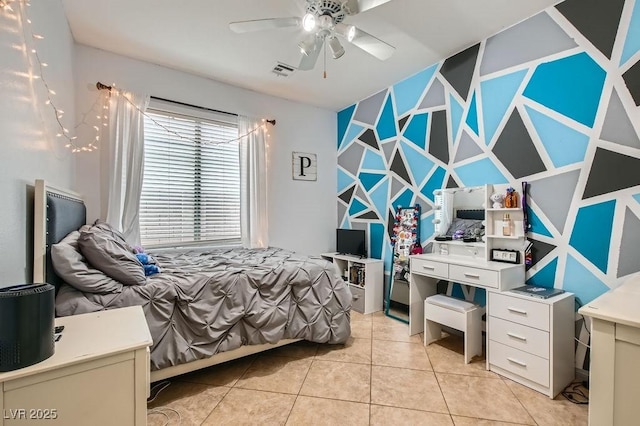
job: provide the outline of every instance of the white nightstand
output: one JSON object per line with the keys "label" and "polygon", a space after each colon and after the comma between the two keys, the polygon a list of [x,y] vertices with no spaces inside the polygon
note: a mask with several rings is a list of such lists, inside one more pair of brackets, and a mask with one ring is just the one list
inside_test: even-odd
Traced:
{"label": "white nightstand", "polygon": [[0,400],[0,426],[40,424],[71,425],[146,425],[146,399],[149,388],[149,347],[152,341],[141,306],[136,306],[68,317],[56,318],[56,325],[64,326],[62,337],[56,344],[54,356],[32,366],[0,374],[0,386],[3,394]]}

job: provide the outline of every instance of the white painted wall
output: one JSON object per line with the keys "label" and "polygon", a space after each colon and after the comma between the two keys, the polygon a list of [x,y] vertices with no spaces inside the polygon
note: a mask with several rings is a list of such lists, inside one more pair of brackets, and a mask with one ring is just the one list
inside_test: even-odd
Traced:
{"label": "white painted wall", "polygon": [[49,65],[44,70],[45,79],[56,93],[54,97],[57,106],[65,112],[62,124],[73,130],[74,112],[74,91],[73,64],[74,44],[60,1],[33,1],[31,7],[25,7],[25,12],[32,22],[34,31],[46,38],[41,40],[28,39],[28,49],[24,48],[23,22],[19,14],[19,5],[13,4],[14,12],[0,10],[0,193],[2,197],[0,204],[0,287],[32,281],[32,261],[33,187],[35,179],[42,178],[58,186],[74,189],[75,158],[55,136],[58,131],[52,109],[44,104],[46,97],[41,80],[30,80],[29,75],[37,71],[27,56],[31,49],[36,48],[42,60]]}
{"label": "white painted wall", "polygon": [[[261,94],[182,72],[124,57],[81,45],[76,45],[76,100],[79,112],[89,108],[96,98],[95,82],[100,81],[127,90],[210,108],[256,117],[275,118],[278,124],[270,130],[271,136],[268,161],[269,237],[270,245],[289,249],[308,254],[317,254],[335,248],[335,225],[337,218],[335,195],[337,166],[335,142],[337,125],[335,112]],[[95,153],[83,153],[77,163],[78,191],[87,196],[89,221],[103,215],[106,204],[106,191],[101,191],[100,153],[105,154],[105,146]],[[318,158],[318,180],[314,182],[292,181],[291,159],[293,151],[316,153]]]}

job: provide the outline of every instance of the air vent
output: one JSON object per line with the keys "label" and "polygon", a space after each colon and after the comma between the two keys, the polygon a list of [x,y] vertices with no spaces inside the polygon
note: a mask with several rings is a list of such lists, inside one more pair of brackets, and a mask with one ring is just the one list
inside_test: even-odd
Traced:
{"label": "air vent", "polygon": [[287,77],[291,75],[295,70],[295,68],[289,65],[279,62],[273,67],[272,71],[273,73],[280,77]]}

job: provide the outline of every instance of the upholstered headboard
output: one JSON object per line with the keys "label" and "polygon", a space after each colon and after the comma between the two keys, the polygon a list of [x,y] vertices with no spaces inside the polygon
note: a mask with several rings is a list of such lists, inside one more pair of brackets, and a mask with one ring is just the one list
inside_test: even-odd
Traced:
{"label": "upholstered headboard", "polygon": [[63,283],[62,279],[56,275],[51,262],[51,246],[57,243],[71,232],[78,229],[86,223],[86,208],[81,196],[71,191],[54,188],[46,184],[44,180],[36,180],[35,185],[34,216],[34,282],[46,282],[55,286],[57,290]]}

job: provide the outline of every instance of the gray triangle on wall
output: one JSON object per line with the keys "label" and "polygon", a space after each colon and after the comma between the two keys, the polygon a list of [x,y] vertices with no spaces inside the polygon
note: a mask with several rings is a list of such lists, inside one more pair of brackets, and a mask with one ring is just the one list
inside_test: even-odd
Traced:
{"label": "gray triangle on wall", "polygon": [[376,220],[380,219],[379,218],[378,216],[375,212],[371,211],[369,211],[357,217],[357,219]]}
{"label": "gray triangle on wall", "polygon": [[580,170],[575,170],[544,178],[529,182],[529,193],[530,197],[558,231],[563,233],[571,204],[580,174]]}
{"label": "gray triangle on wall", "polygon": [[393,177],[392,180],[390,196],[389,200],[393,200],[399,193],[405,189],[406,185],[406,184],[397,179],[398,178]]}
{"label": "gray triangle on wall", "polygon": [[632,157],[624,154],[598,147],[596,151],[584,192],[583,199],[585,199],[640,185],[640,158]]}
{"label": "gray triangle on wall", "polygon": [[338,164],[350,173],[355,176],[357,175],[365,148],[361,144],[357,143],[352,143],[347,149],[338,156]]}
{"label": "gray triangle on wall", "polygon": [[522,64],[576,47],[576,42],[544,11],[487,39],[480,67],[480,76],[485,75]]}
{"label": "gray triangle on wall", "polygon": [[460,187],[456,180],[450,175],[447,182],[446,188],[458,188]]}
{"label": "gray triangle on wall", "polygon": [[355,113],[353,119],[373,126],[375,124],[381,108],[386,97],[387,91],[384,90],[365,99],[359,102]]}
{"label": "gray triangle on wall", "polygon": [[387,164],[391,164],[392,157],[396,146],[396,142],[395,140],[390,142],[382,143],[382,149],[384,153],[387,163]]}
{"label": "gray triangle on wall", "polygon": [[457,145],[457,151],[454,159],[454,163],[459,162],[483,153],[484,152],[468,133],[466,130],[463,130],[462,135],[460,141]]}
{"label": "gray triangle on wall", "polygon": [[413,183],[412,182],[403,159],[402,158],[399,151],[397,151],[391,164],[391,168],[390,169],[409,184]]}
{"label": "gray triangle on wall", "polygon": [[419,109],[423,109],[445,105],[445,93],[444,86],[441,81],[436,77],[431,85],[431,86],[418,108]]}
{"label": "gray triangle on wall", "polygon": [[347,210],[347,206],[339,201],[337,203],[338,223],[338,224],[342,224],[345,215]]}
{"label": "gray triangle on wall", "polygon": [[348,205],[349,203],[350,205],[351,201],[355,189],[355,185],[352,186],[342,193],[338,195],[338,198]]}
{"label": "gray triangle on wall", "polygon": [[627,207],[625,212],[625,216],[620,249],[617,277],[621,277],[635,273],[640,271],[640,263],[638,260],[638,242],[640,242],[640,219]]}
{"label": "gray triangle on wall", "polygon": [[377,150],[379,150],[379,143],[374,131],[371,129],[367,129],[358,139],[362,142],[368,145]]}
{"label": "gray triangle on wall", "polygon": [[600,138],[604,140],[635,148],[640,148],[640,139],[635,129],[615,88],[614,87],[605,118]]}
{"label": "gray triangle on wall", "polygon": [[369,198],[363,190],[361,186],[359,185],[358,184],[356,192],[356,196],[360,198],[361,200],[366,201],[369,203]]}
{"label": "gray triangle on wall", "polygon": [[398,120],[398,128],[400,132],[402,132],[407,122],[410,117],[410,115],[408,115]]}

